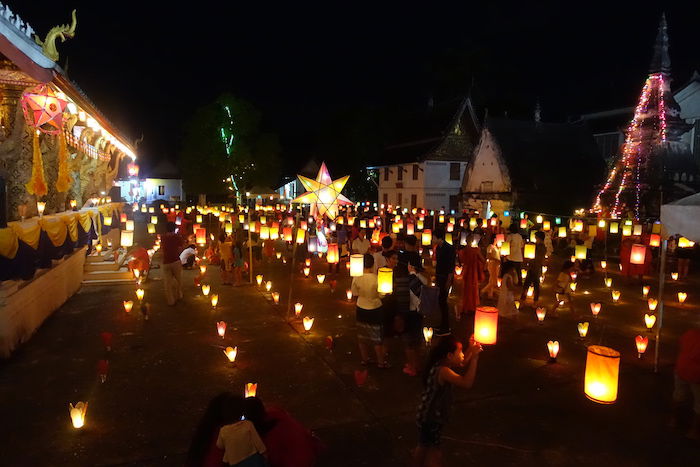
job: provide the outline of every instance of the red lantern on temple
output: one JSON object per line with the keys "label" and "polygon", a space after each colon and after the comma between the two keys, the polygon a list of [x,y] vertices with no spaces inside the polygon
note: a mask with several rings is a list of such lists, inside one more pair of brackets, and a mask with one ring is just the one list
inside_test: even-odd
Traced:
{"label": "red lantern on temple", "polygon": [[645,245],[638,244],[634,244],[631,249],[630,262],[632,264],[639,265],[643,265],[645,262],[646,249]]}

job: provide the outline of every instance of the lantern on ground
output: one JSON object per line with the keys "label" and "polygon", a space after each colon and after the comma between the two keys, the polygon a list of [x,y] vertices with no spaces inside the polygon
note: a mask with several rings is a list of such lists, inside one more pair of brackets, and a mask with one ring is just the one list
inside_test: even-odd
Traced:
{"label": "lantern on ground", "polygon": [[604,282],[606,287],[609,288],[612,286],[612,278],[608,278],[610,277],[606,278],[605,277]]}
{"label": "lantern on ground", "polygon": [[589,322],[579,322],[577,325],[578,333],[581,338],[585,338],[587,334],[589,327]]}
{"label": "lantern on ground", "polygon": [[585,372],[585,378],[584,387],[585,395],[591,400],[598,403],[609,404],[614,403],[617,398],[620,357],[620,353],[613,349],[607,347],[595,345],[590,345],[588,349]]}
{"label": "lantern on ground", "polygon": [[585,245],[576,245],[575,250],[575,255],[576,259],[583,260],[585,260],[587,256],[587,249]]}
{"label": "lantern on ground", "polygon": [[638,358],[641,358],[642,354],[644,354],[647,348],[648,344],[648,338],[646,337],[642,337],[641,335],[637,335],[635,338],[635,342],[638,353]]}
{"label": "lantern on ground", "polygon": [[463,267],[459,265],[456,265],[455,268],[455,275],[457,276],[461,276],[463,271]]}
{"label": "lantern on ground", "polygon": [[630,260],[630,264],[641,265],[645,264],[646,248],[644,245],[638,244],[633,244],[631,249]]}
{"label": "lantern on ground", "polygon": [[140,288],[139,287],[136,291],[136,295],[139,301],[142,301],[144,297],[145,293],[144,289]]}
{"label": "lantern on ground", "polygon": [[262,283],[263,279],[263,275],[256,275],[256,282],[259,287]]}
{"label": "lantern on ground", "polygon": [[599,303],[592,302],[590,305],[591,311],[594,317],[597,317],[601,309],[602,305],[603,304]]}
{"label": "lantern on ground", "polygon": [[224,355],[225,354],[230,363],[235,363],[235,361],[237,354],[237,347],[232,347],[228,346],[224,351]]}
{"label": "lantern on ground", "polygon": [[482,306],[477,306],[475,315],[474,328],[474,337],[476,341],[481,344],[495,344],[497,341],[498,317],[498,309],[494,307]]}
{"label": "lantern on ground", "polygon": [[601,266],[601,269],[605,270],[607,266],[607,261],[604,261],[604,260],[600,262]]}
{"label": "lantern on ground", "polygon": [[126,312],[127,313],[128,313],[132,310],[133,306],[133,301],[123,301],[123,305]]}
{"label": "lantern on ground", "polygon": [[677,281],[679,276],[678,272],[671,272],[671,276],[672,280]]}
{"label": "lantern on ground", "polygon": [[528,259],[533,259],[535,258],[535,254],[536,246],[534,243],[527,243],[524,247],[524,257]]}
{"label": "lantern on ground", "polygon": [[364,269],[364,260],[363,255],[359,254],[353,254],[350,258],[350,277],[359,277],[363,275]]}
{"label": "lantern on ground", "polygon": [[271,281],[267,281],[265,285],[266,291],[269,292],[270,292],[272,286],[272,282]]}
{"label": "lantern on ground", "polygon": [[339,255],[338,244],[334,243],[328,245],[327,258],[327,262],[330,264],[337,264],[339,261]]}
{"label": "lantern on ground", "polygon": [[612,290],[611,295],[613,302],[617,303],[621,295],[621,292],[618,290]]}
{"label": "lantern on ground", "polygon": [[69,402],[69,413],[71,418],[72,424],[74,428],[79,429],[83,427],[85,422],[86,413],[88,405],[88,402],[79,402],[74,406]]}
{"label": "lantern on ground", "polygon": [[296,302],[294,307],[295,309],[295,315],[298,319],[303,308],[303,304],[298,302]]}
{"label": "lantern on ground", "polygon": [[377,286],[377,292],[385,294],[391,294],[393,291],[393,271],[389,268],[383,267],[378,269]]}
{"label": "lantern on ground", "polygon": [[211,299],[211,305],[214,309],[218,304],[219,297],[218,294],[212,294]]}
{"label": "lantern on ground", "polygon": [[687,293],[685,292],[678,292],[677,295],[679,303],[682,304],[686,301],[687,297]]}
{"label": "lantern on ground", "polygon": [[196,230],[196,244],[202,246],[206,244],[206,229],[202,228],[200,228]]}
{"label": "lantern on ground", "polygon": [[546,314],[546,308],[542,307],[538,307],[536,310],[536,315],[539,322],[541,323],[544,321]]}
{"label": "lantern on ground", "polygon": [[309,277],[311,268],[307,266],[303,268],[303,273],[305,277]]}
{"label": "lantern on ground", "polygon": [[217,330],[218,335],[222,338],[225,338],[226,328],[227,327],[226,322],[222,321],[218,321],[216,324]]}
{"label": "lantern on ground", "polygon": [[527,294],[526,294],[528,298],[532,298],[534,294],[534,286],[532,285],[530,286],[529,286],[527,290]]}
{"label": "lantern on ground", "polygon": [[652,314],[646,314],[645,313],[644,318],[645,325],[650,332],[656,321],[656,316]]}
{"label": "lantern on ground", "polygon": [[279,292],[273,292],[272,295],[273,300],[274,304],[279,304],[280,295]]}
{"label": "lantern on ground", "polygon": [[325,280],[325,275],[323,274],[317,274],[317,280],[319,284],[323,284]]}
{"label": "lantern on ground", "polygon": [[352,300],[352,292],[349,288],[346,292],[346,296],[348,301]]}
{"label": "lantern on ground", "polygon": [[124,247],[129,247],[133,246],[133,241],[134,231],[122,230],[120,233],[120,245]]}
{"label": "lantern on ground", "polygon": [[431,327],[424,327],[423,329],[423,333],[426,344],[430,344],[431,341],[433,336],[433,328]]}
{"label": "lantern on ground", "polygon": [[571,282],[569,283],[569,287],[571,291],[571,292],[575,292],[577,287],[577,283],[575,282]]}
{"label": "lantern on ground", "polygon": [[559,342],[557,341],[553,341],[549,340],[547,344],[547,347],[550,359],[550,362],[556,362],[556,360],[559,350]]}
{"label": "lantern on ground", "polygon": [[306,315],[303,319],[303,326],[306,333],[309,333],[312,327],[314,322],[314,318],[307,316]]}
{"label": "lantern on ground", "polygon": [[643,285],[642,288],[642,293],[644,298],[646,299],[650,291],[650,286],[648,285]]}
{"label": "lantern on ground", "polygon": [[425,246],[430,246],[432,243],[432,234],[431,230],[427,229],[423,231],[422,236],[422,245]]}
{"label": "lantern on ground", "polygon": [[658,305],[658,300],[653,298],[649,298],[647,301],[648,303],[648,307],[651,312],[654,312],[656,309]]}
{"label": "lantern on ground", "polygon": [[244,396],[246,398],[252,397],[256,397],[257,389],[257,383],[246,383],[245,387]]}
{"label": "lantern on ground", "polygon": [[210,285],[206,284],[203,284],[201,287],[202,293],[204,296],[208,296],[210,292]]}

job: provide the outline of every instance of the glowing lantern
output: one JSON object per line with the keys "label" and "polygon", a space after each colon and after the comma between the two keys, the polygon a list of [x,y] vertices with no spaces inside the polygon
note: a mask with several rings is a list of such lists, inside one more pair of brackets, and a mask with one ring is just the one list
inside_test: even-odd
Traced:
{"label": "glowing lantern", "polygon": [[233,232],[233,226],[231,222],[226,222],[224,228],[225,233],[228,235],[232,234]]}
{"label": "glowing lantern", "polygon": [[651,312],[655,311],[658,305],[658,300],[653,298],[649,298],[647,302],[648,302],[648,307]]}
{"label": "glowing lantern", "polygon": [[543,223],[543,217],[542,215],[538,215],[536,218],[536,223],[541,224]]}
{"label": "glowing lantern", "polygon": [[646,247],[640,244],[634,244],[631,249],[630,262],[632,264],[638,265],[642,265],[645,263]]}
{"label": "glowing lantern", "polygon": [[535,258],[535,254],[536,246],[534,243],[529,243],[524,246],[524,257],[528,259],[533,259]]}
{"label": "glowing lantern", "polygon": [[651,234],[650,236],[649,245],[653,247],[659,247],[661,238],[659,234]]}
{"label": "glowing lantern", "polygon": [[69,402],[69,413],[71,418],[72,424],[74,428],[79,429],[83,427],[85,423],[86,411],[87,411],[88,403],[86,402],[79,402],[74,406]]}
{"label": "glowing lantern", "polygon": [[572,230],[576,232],[582,232],[583,230],[583,221],[581,220],[575,220],[573,224],[573,228]]}
{"label": "glowing lantern", "polygon": [[528,287],[527,293],[527,297],[530,298],[532,298],[534,294],[534,286],[530,285],[532,286]]}
{"label": "glowing lantern", "polygon": [[510,243],[506,241],[504,241],[501,245],[500,249],[500,253],[502,256],[506,256],[510,255]]}
{"label": "glowing lantern", "polygon": [[585,245],[576,245],[575,251],[575,255],[576,259],[583,260],[585,260],[587,256],[587,249]]}
{"label": "glowing lantern", "polygon": [[222,338],[226,337],[225,336],[227,324],[223,321],[219,321],[216,323],[217,331],[218,335]]}
{"label": "glowing lantern", "polygon": [[359,277],[363,275],[364,269],[364,260],[363,255],[359,254],[353,254],[350,258],[350,277]]}
{"label": "glowing lantern", "polygon": [[500,288],[501,286],[502,280],[501,278],[497,278],[497,287]]}
{"label": "glowing lantern", "polygon": [[228,346],[224,351],[224,353],[228,359],[230,363],[235,363],[235,361],[237,354],[237,347],[232,347]]}
{"label": "glowing lantern", "polygon": [[136,291],[136,295],[139,301],[142,301],[144,297],[145,293],[144,289],[140,288],[139,287]]}
{"label": "glowing lantern", "polygon": [[296,302],[294,308],[295,306],[295,316],[298,317],[299,317],[301,312],[303,308],[303,304],[298,302]]}
{"label": "glowing lantern", "polygon": [[644,317],[645,324],[648,330],[652,329],[656,321],[656,316],[652,314],[645,314]]}
{"label": "glowing lantern", "polygon": [[471,230],[474,230],[477,226],[477,222],[476,218],[470,218],[469,222],[469,226]]}
{"label": "glowing lantern", "polygon": [[317,274],[317,280],[319,284],[323,284],[325,280],[325,275],[323,274]]}
{"label": "glowing lantern", "polygon": [[280,294],[277,292],[273,292],[272,295],[273,301],[275,304],[279,304]]}
{"label": "glowing lantern", "polygon": [[423,331],[424,338],[427,344],[430,344],[431,341],[433,336],[433,328],[431,327],[425,327],[424,326]]}
{"label": "glowing lantern", "polygon": [[[514,300],[514,303],[517,311],[518,310],[520,309],[520,301],[518,300]],[[499,286],[500,288],[500,283]]]}
{"label": "glowing lantern", "polygon": [[95,245],[95,249],[97,253],[101,253],[101,252],[103,248],[101,243],[99,243]]}
{"label": "glowing lantern", "polygon": [[263,277],[263,275],[256,275],[256,281],[258,286],[262,285]]}
{"label": "glowing lantern", "polygon": [[551,230],[551,222],[547,220],[542,223],[543,229],[544,231],[548,231]]}
{"label": "glowing lantern", "polygon": [[218,304],[219,297],[218,294],[212,294],[211,299],[211,305],[214,309]]}
{"label": "glowing lantern", "polygon": [[613,302],[617,303],[620,297],[621,293],[619,290],[612,290],[611,293],[612,298]]}
{"label": "glowing lantern", "polygon": [[679,303],[682,304],[684,303],[687,298],[687,293],[685,292],[678,292],[677,294]]}
{"label": "glowing lantern", "polygon": [[208,296],[210,292],[210,285],[206,284],[202,284],[204,285],[201,285],[202,294],[205,296]]}
{"label": "glowing lantern", "polygon": [[195,221],[196,223],[201,224],[203,221],[203,216],[198,214],[197,216],[196,214]]}
{"label": "glowing lantern", "polygon": [[695,244],[687,238],[685,237],[680,237],[678,240],[678,247],[682,248],[686,248],[691,247]]}
{"label": "glowing lantern", "polygon": [[559,238],[563,238],[567,237],[567,231],[566,227],[562,226],[561,225],[558,229],[558,236]]}
{"label": "glowing lantern", "polygon": [[544,321],[546,314],[546,309],[543,307],[538,307],[536,310],[536,314],[537,318],[540,323]]}
{"label": "glowing lantern", "polygon": [[604,282],[606,287],[609,288],[612,286],[612,278],[608,278],[610,277],[606,278],[605,277]]}
{"label": "glowing lantern", "polygon": [[601,261],[600,264],[601,264],[601,268],[604,270],[605,270],[607,266],[607,262],[605,261]]}
{"label": "glowing lantern", "polygon": [[496,244],[499,247],[499,249],[505,240],[505,238],[504,234],[496,234],[495,238]]}
{"label": "glowing lantern", "polygon": [[623,225],[622,234],[624,236],[628,236],[632,235],[632,226],[630,225]]}
{"label": "glowing lantern", "polygon": [[648,339],[647,337],[643,337],[639,335],[635,337],[635,343],[637,348],[638,354],[638,358],[641,358],[642,354],[644,354],[647,348],[648,344]]}
{"label": "glowing lantern", "polygon": [[611,222],[610,224],[610,228],[609,232],[612,234],[617,234],[619,231],[619,224],[616,222]]}
{"label": "glowing lantern", "polygon": [[423,231],[422,236],[422,245],[425,246],[430,246],[432,243],[432,235],[431,230],[427,229]]}
{"label": "glowing lantern", "polygon": [[283,237],[286,242],[292,242],[293,238],[292,229],[291,227],[284,227],[283,230]]}
{"label": "glowing lantern", "polygon": [[599,303],[592,302],[590,305],[591,311],[594,317],[597,317],[601,309],[602,305],[603,304]]}
{"label": "glowing lantern", "polygon": [[575,292],[577,287],[577,283],[576,282],[573,282],[569,283],[570,290],[573,292]]}
{"label": "glowing lantern", "polygon": [[120,242],[121,246],[125,247],[129,247],[133,246],[133,239],[134,231],[122,230],[120,233]]}
{"label": "glowing lantern", "polygon": [[352,300],[352,292],[349,288],[346,292],[346,296],[348,301]]}
{"label": "glowing lantern", "polygon": [[587,334],[589,327],[589,322],[579,322],[577,326],[579,335],[581,338],[585,338]]}
{"label": "glowing lantern", "polygon": [[201,275],[203,275],[205,274],[207,270],[207,266],[203,264],[202,264],[199,266]]}
{"label": "glowing lantern", "polygon": [[521,272],[521,277],[523,280],[526,279],[527,275],[527,271],[526,269],[522,269]]}
{"label": "glowing lantern", "polygon": [[641,224],[637,224],[633,226],[633,235],[637,236],[641,236],[642,235],[642,231],[643,229]]}
{"label": "glowing lantern", "polygon": [[414,235],[415,231],[414,224],[410,223],[408,223],[406,227],[406,231],[407,235]]}
{"label": "glowing lantern", "polygon": [[108,216],[104,216],[104,218],[103,222],[105,226],[111,226],[112,224],[112,216],[110,215],[106,215]]}
{"label": "glowing lantern", "polygon": [[531,230],[530,233],[529,241],[532,243],[536,243],[536,235],[537,231],[535,230]]}
{"label": "glowing lantern", "polygon": [[296,243],[299,244],[303,244],[305,240],[305,235],[306,231],[302,229],[298,229],[296,233]]}
{"label": "glowing lantern", "polygon": [[245,387],[244,396],[245,398],[252,397],[256,397],[257,389],[257,383],[246,383]]}
{"label": "glowing lantern", "polygon": [[309,268],[308,266],[303,268],[303,273],[305,277],[308,277],[310,273],[310,266]]}
{"label": "glowing lantern", "polygon": [[672,280],[677,281],[679,276],[678,272],[672,272],[671,275]]}
{"label": "glowing lantern", "polygon": [[307,333],[310,331],[312,327],[314,322],[314,318],[307,316],[306,315],[303,319],[303,325],[304,329]]}
{"label": "glowing lantern", "polygon": [[151,223],[150,223],[148,224],[147,225],[147,232],[150,234],[155,234],[156,232],[156,228],[155,224]]}
{"label": "glowing lantern", "polygon": [[327,262],[330,264],[337,264],[339,261],[339,257],[338,244],[334,243],[328,245],[327,258]]}
{"label": "glowing lantern", "polygon": [[127,220],[125,224],[125,230],[129,231],[133,231],[134,229],[134,221],[132,220]]}
{"label": "glowing lantern", "polygon": [[458,265],[456,266],[455,267],[455,275],[460,277],[463,271],[463,267],[459,265]]}
{"label": "glowing lantern", "polygon": [[266,291],[269,292],[270,292],[272,286],[272,282],[271,281],[267,281],[265,285]]}
{"label": "glowing lantern", "polygon": [[614,403],[617,398],[620,357],[620,353],[610,348],[596,345],[588,346],[585,374],[584,390],[587,397],[594,402],[606,404]]}
{"label": "glowing lantern", "polygon": [[133,301],[123,301],[123,305],[126,312],[127,313],[128,313],[132,310],[133,306]]}
{"label": "glowing lantern", "polygon": [[557,341],[553,341],[549,340],[547,344],[548,351],[551,361],[556,361],[557,356],[559,351],[559,342]]}
{"label": "glowing lantern", "polygon": [[270,238],[270,229],[267,225],[262,225],[260,228],[260,239],[265,240],[271,239]]}
{"label": "glowing lantern", "polygon": [[377,288],[377,292],[385,294],[391,294],[393,291],[393,271],[389,268],[383,267],[378,269]]}
{"label": "glowing lantern", "polygon": [[498,309],[494,307],[481,306],[477,306],[475,315],[474,328],[474,337],[477,342],[483,344],[495,344],[497,341],[498,317]]}
{"label": "glowing lantern", "polygon": [[125,223],[127,220],[127,214],[125,213],[121,213],[120,216],[120,221],[121,223]]}
{"label": "glowing lantern", "polygon": [[200,228],[196,230],[196,243],[199,245],[205,245],[206,243],[206,229],[202,228]]}

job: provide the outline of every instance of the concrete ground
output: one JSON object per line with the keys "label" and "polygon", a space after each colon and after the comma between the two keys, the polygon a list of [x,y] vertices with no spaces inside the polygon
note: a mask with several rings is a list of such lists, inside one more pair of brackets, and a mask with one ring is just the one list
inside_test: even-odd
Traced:
{"label": "concrete ground", "polygon": [[[321,286],[313,276],[326,268],[325,263],[314,264],[311,279],[295,273],[292,301],[304,303],[303,314],[316,318],[311,332],[305,336],[299,322],[285,320],[290,268],[277,260],[257,268],[281,295],[281,305],[275,306],[262,288],[221,286],[218,271],[211,267],[205,277],[220,298],[215,312],[194,284],[195,271],[184,272],[184,301],[173,307],[166,306],[159,269],[154,270],[144,288],[151,311],[146,321],[136,308],[127,315],[121,301],[135,298],[133,286],[85,287],[42,325],[34,337],[8,360],[0,363],[0,464],[11,466],[53,465],[66,466],[181,465],[195,426],[209,399],[224,389],[243,392],[245,382],[258,382],[258,395],[267,403],[279,404],[315,432],[327,447],[321,466],[406,466],[417,439],[414,416],[422,385],[419,379],[404,375],[400,341],[391,341],[392,370],[369,369],[368,381],[359,388],[353,373],[361,368],[355,342],[354,307],[344,296],[351,280],[344,268],[333,291],[328,281]],[[622,290],[621,303],[613,305],[600,273],[587,280],[579,278],[574,313],[566,309],[548,314],[543,324],[538,324],[532,309],[525,305],[516,320],[500,320],[498,343],[482,352],[475,386],[470,390],[457,390],[451,421],[444,431],[443,452],[447,466],[478,465],[560,466],[614,464],[618,466],[698,465],[700,446],[667,427],[672,389],[672,370],[679,335],[689,326],[698,324],[700,292],[697,281],[669,285],[659,374],[653,372],[654,339],[644,330],[643,316],[647,308],[637,284],[628,284],[613,273],[615,285]],[[607,345],[622,352],[619,400],[613,405],[598,405],[585,398],[582,385],[587,344]],[[74,430],[69,420],[68,402],[89,401],[85,428]],[[546,342],[557,339],[562,346],[557,363],[547,364]],[[649,335],[651,344],[642,359],[637,358],[634,335]],[[467,315],[455,324],[456,334],[464,339],[471,331],[473,318]],[[109,373],[105,384],[100,383],[96,371],[99,359],[109,359]],[[592,323],[587,339],[579,340],[575,325],[583,317]],[[237,367],[228,364],[222,351],[228,345],[238,345]],[[556,268],[551,266],[542,298],[551,303],[551,284]],[[588,302],[601,301],[604,309],[596,320],[591,318]],[[680,308],[673,297],[681,288],[689,292],[688,304]],[[229,323],[225,339],[218,337],[214,324],[220,319]],[[100,334],[113,333],[112,352],[106,352]],[[326,348],[326,336],[333,336],[334,350]]]}

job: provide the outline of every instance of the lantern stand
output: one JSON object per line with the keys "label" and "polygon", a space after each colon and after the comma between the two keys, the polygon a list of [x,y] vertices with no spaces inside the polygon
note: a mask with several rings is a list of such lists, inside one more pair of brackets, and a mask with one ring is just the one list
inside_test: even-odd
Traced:
{"label": "lantern stand", "polygon": [[[290,321],[292,301],[292,293],[294,280],[294,276],[296,264],[296,253],[297,245],[296,238],[293,238],[292,260],[290,262],[290,277],[288,297],[285,318],[286,321]],[[295,219],[294,223],[298,230],[300,228],[299,223],[299,210],[296,210]]]}
{"label": "lantern stand", "polygon": [[663,325],[664,307],[665,302],[663,298],[665,279],[665,266],[668,240],[663,238],[661,246],[661,254],[659,278],[659,316],[655,340],[656,340],[654,362],[654,372],[658,374],[658,366],[661,330]]}

